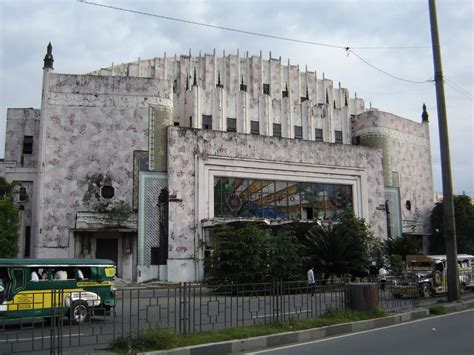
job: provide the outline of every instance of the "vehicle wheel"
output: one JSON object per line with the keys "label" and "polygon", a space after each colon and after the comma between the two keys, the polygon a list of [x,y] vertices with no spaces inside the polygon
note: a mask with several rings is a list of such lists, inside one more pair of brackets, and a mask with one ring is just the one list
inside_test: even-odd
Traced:
{"label": "vehicle wheel", "polygon": [[423,298],[429,298],[431,296],[431,292],[429,286],[426,284],[425,284],[421,286],[420,292],[420,296]]}
{"label": "vehicle wheel", "polygon": [[78,324],[86,322],[90,319],[90,309],[86,301],[81,300],[77,300],[72,303],[69,312],[69,317],[70,321],[74,324]]}

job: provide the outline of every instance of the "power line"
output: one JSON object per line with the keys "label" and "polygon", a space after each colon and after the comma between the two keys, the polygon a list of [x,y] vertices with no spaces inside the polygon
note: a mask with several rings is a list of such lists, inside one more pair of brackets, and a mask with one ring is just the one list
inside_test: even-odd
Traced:
{"label": "power line", "polygon": [[[193,21],[167,16],[141,11],[128,9],[120,7],[96,3],[84,0],[77,0],[78,2],[86,4],[132,13],[174,21],[195,25],[211,28],[223,30],[245,34],[288,41],[319,46],[342,49],[346,50],[347,46],[337,45],[318,42],[308,41],[285,37],[261,33],[227,27],[209,24],[201,22]],[[428,46],[358,46],[350,48],[357,49],[420,49],[432,48]]]}
{"label": "power line", "polygon": [[394,79],[411,83],[418,84],[426,83],[433,80],[417,81],[402,78],[389,73],[386,71],[381,69],[370,63],[354,51],[354,49],[398,49],[421,48],[430,48],[428,47],[402,46],[396,47],[380,46],[382,47],[352,47],[316,42],[301,40],[293,38],[284,37],[243,30],[233,28],[214,25],[172,17],[134,10],[108,5],[101,4],[83,0],[77,0],[78,2],[91,5],[116,10],[131,13],[174,21],[195,25],[216,29],[262,37],[287,41],[318,46],[320,46],[345,50],[348,54],[351,53],[357,58],[367,65],[380,72]]}
{"label": "power line", "polygon": [[159,18],[200,26],[217,29],[240,33],[257,36],[288,41],[319,46],[342,49],[346,49],[346,46],[342,46],[322,43],[317,42],[307,41],[284,37],[266,34],[243,30],[220,26],[177,18],[145,12],[123,8],[114,6],[95,3],[84,0],[76,0],[79,2],[86,4],[107,8],[126,12]]}
{"label": "power line", "polygon": [[444,79],[445,83],[459,93],[465,97],[472,101],[474,101],[474,96],[468,91],[464,89],[460,86],[453,82],[445,78]]}
{"label": "power line", "polygon": [[359,55],[352,49],[348,47],[347,46],[346,50],[348,54],[351,53],[360,60],[369,66],[378,71],[394,79],[401,81],[403,81],[415,84],[424,84],[430,82],[434,81],[433,80],[415,81],[408,79],[402,78],[389,73],[387,71],[383,70],[372,64],[363,58]]}

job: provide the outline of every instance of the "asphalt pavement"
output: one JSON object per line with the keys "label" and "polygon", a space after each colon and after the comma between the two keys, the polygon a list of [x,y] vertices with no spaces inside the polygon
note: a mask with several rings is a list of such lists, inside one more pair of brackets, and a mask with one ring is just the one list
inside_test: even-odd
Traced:
{"label": "asphalt pavement", "polygon": [[290,345],[246,354],[278,355],[312,355],[316,354],[333,355],[369,355],[373,354],[394,355],[451,355],[474,355],[474,309],[463,311],[446,315],[438,316],[371,330],[318,340],[301,344]]}

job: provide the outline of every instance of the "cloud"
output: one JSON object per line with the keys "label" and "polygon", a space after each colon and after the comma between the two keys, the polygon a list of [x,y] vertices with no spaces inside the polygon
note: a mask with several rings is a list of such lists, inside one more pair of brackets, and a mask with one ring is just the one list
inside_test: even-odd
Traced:
{"label": "cloud", "polygon": [[[6,112],[7,107],[40,107],[40,102],[43,59],[47,42],[52,41],[55,60],[55,71],[62,73],[84,73],[115,64],[160,56],[165,52],[169,55],[203,52],[234,53],[240,48],[240,53],[258,54],[261,49],[266,58],[271,50],[272,56],[316,71],[348,88],[352,95],[357,94],[375,107],[419,122],[423,101],[427,104],[429,111],[435,190],[440,192],[439,146],[435,89],[432,83],[417,85],[395,80],[371,68],[352,55],[347,56],[344,50],[296,43],[191,25],[158,18],[113,10],[70,1],[1,0],[0,5],[1,36],[0,41],[0,157],[3,156]],[[100,3],[189,20],[302,40],[353,47],[420,46],[429,48],[395,49],[355,49],[357,53],[372,64],[397,76],[414,80],[426,80],[433,77],[433,70],[428,6],[425,2],[405,0],[317,1],[211,1],[118,1],[100,0]],[[442,54],[445,78],[474,95],[473,64],[473,42],[474,4],[471,0],[437,1]],[[465,191],[474,196],[473,139],[473,102],[451,86],[446,85],[446,92],[454,188],[457,193]]]}

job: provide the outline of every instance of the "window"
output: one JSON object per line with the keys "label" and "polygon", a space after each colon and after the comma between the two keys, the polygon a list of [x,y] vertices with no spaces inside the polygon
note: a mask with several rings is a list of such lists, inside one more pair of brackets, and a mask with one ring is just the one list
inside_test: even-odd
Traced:
{"label": "window", "polygon": [[274,123],[273,126],[273,136],[277,137],[281,137],[281,124]]}
{"label": "window", "polygon": [[230,132],[236,132],[236,119],[234,118],[227,118],[227,131]]}
{"label": "window", "polygon": [[300,126],[295,126],[294,129],[294,133],[295,139],[301,139],[303,138],[302,131],[302,127]]}
{"label": "window", "polygon": [[202,118],[202,127],[203,129],[207,129],[212,130],[212,116],[210,115],[203,115]]}
{"label": "window", "polygon": [[178,122],[174,122],[174,126],[178,126],[179,128],[180,124],[179,122]]}
{"label": "window", "polygon": [[257,134],[261,133],[259,131],[259,122],[255,121],[251,121],[251,134]]}
{"label": "window", "polygon": [[315,141],[318,142],[323,142],[323,129],[316,128],[315,131]]}
{"label": "window", "polygon": [[24,136],[23,145],[23,154],[32,154],[33,152],[33,136]]}
{"label": "window", "polygon": [[112,186],[106,185],[108,186],[103,186],[100,191],[101,191],[101,197],[106,199],[110,199],[114,197],[114,193],[115,193],[114,189]]}
{"label": "window", "polygon": [[343,131],[337,131],[336,129],[335,134],[335,143],[343,144],[341,143],[343,143],[342,132]]}
{"label": "window", "polygon": [[268,84],[263,84],[263,94],[266,95],[270,95],[270,85]]}
{"label": "window", "polygon": [[189,119],[189,127],[192,128],[193,126],[192,120],[192,116],[190,116]]}
{"label": "window", "polygon": [[24,247],[24,257],[26,258],[30,257],[31,239],[31,226],[25,226],[25,233],[24,238],[25,236]]}
{"label": "window", "polygon": [[24,187],[20,187],[19,192],[19,201],[22,202],[26,201],[28,198],[27,189]]}
{"label": "window", "polygon": [[158,247],[151,247],[151,265],[159,265],[160,263],[160,248]]}
{"label": "window", "polygon": [[214,217],[218,218],[231,217],[237,217],[250,218],[254,217],[289,220],[306,220],[317,219],[329,221],[335,220],[346,211],[353,208],[352,186],[348,185],[286,181],[253,179],[226,177],[214,177]]}

